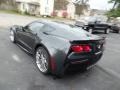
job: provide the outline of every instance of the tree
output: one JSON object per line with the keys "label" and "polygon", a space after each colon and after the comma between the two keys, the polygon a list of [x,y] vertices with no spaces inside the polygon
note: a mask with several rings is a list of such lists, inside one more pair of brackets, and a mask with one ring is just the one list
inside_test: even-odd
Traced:
{"label": "tree", "polygon": [[75,0],[74,3],[77,4],[88,4],[86,3],[90,0]]}
{"label": "tree", "polygon": [[110,17],[120,17],[120,0],[110,0],[109,3],[113,3],[113,8],[109,11],[107,12],[107,16]]}
{"label": "tree", "polygon": [[0,4],[5,3],[7,1],[5,0],[0,0]]}
{"label": "tree", "polygon": [[90,0],[76,0],[72,3],[74,3],[76,7],[76,14],[79,15],[83,14],[83,11],[88,9],[88,1]]}
{"label": "tree", "polygon": [[113,8],[111,9],[114,9],[120,7],[120,0],[110,0],[109,3],[113,3]]}
{"label": "tree", "polygon": [[0,4],[6,4],[14,6],[15,4],[15,0],[0,0]]}
{"label": "tree", "polygon": [[55,0],[54,6],[55,10],[66,10],[67,8],[67,4],[69,3],[68,0]]}

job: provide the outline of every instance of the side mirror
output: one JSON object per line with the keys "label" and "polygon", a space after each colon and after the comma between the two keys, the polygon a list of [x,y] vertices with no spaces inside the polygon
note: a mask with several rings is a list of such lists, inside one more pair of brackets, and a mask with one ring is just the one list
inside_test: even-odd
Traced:
{"label": "side mirror", "polygon": [[19,30],[25,32],[25,27],[21,26],[20,25]]}
{"label": "side mirror", "polygon": [[20,26],[16,25],[15,27],[17,31],[22,31],[23,30],[23,26]]}
{"label": "side mirror", "polygon": [[19,29],[22,30],[25,28],[23,26],[19,26]]}

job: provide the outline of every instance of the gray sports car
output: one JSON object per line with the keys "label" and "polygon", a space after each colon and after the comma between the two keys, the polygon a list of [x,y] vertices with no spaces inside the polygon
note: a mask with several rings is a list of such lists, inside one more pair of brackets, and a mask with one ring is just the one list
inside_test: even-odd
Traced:
{"label": "gray sports car", "polygon": [[65,24],[51,21],[39,20],[41,21],[35,21],[23,27],[24,26],[15,25],[10,28],[10,39],[13,43],[17,43],[22,49],[28,52],[34,56],[35,56],[35,59],[36,65],[40,71],[44,74],[52,73],[53,74],[59,75],[63,75],[65,71],[71,67],[75,69],[81,68],[86,69],[95,64],[100,59],[103,54],[104,49],[105,39],[101,37],[94,35],[91,34],[86,31],[85,31],[80,28]]}

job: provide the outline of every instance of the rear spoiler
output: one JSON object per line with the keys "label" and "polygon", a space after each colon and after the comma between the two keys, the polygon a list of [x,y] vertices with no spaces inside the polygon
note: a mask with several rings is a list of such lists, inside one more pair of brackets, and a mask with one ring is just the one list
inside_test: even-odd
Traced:
{"label": "rear spoiler", "polygon": [[95,43],[106,43],[106,37],[103,37],[97,40],[78,40],[70,41],[71,44],[84,44],[93,43],[97,42]]}

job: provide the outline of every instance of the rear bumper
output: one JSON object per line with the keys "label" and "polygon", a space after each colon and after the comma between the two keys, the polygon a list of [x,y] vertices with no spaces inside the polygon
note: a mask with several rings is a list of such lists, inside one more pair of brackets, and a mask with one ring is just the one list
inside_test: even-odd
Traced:
{"label": "rear bumper", "polygon": [[[54,71],[55,73],[61,75],[59,74],[63,74],[66,70],[67,68],[68,70],[69,66],[72,66],[72,68],[76,67],[78,67],[76,68],[81,67],[85,65],[87,67],[88,67],[95,64],[96,63],[100,60],[103,54],[104,49],[105,39],[99,39],[101,40],[82,41],[78,42],[80,41],[72,41],[71,44],[73,45],[78,44],[78,45],[82,43],[83,45],[83,43],[86,44],[86,43],[90,45],[91,45],[92,50],[91,51],[91,52],[76,53],[71,51],[71,50],[66,54],[61,55],[63,56],[58,56],[60,55],[58,52],[58,55],[55,59],[55,64],[56,68],[55,66],[55,71]],[[64,57],[64,59],[61,59],[61,57]]]}
{"label": "rear bumper", "polygon": [[89,57],[89,55],[81,57],[81,56],[77,58],[73,59],[69,59],[71,58],[65,60],[63,63],[58,62],[60,63],[56,63],[56,68],[54,72],[51,73],[58,75],[63,75],[66,71],[70,71],[74,70],[83,69],[83,67],[87,68],[88,67],[95,64],[96,63],[100,60],[103,54],[104,53],[98,53],[97,55],[93,54],[95,55],[90,55]]}
{"label": "rear bumper", "polygon": [[94,28],[94,30],[106,30],[108,28],[106,27],[98,27]]}
{"label": "rear bumper", "polygon": [[94,30],[105,30],[109,27],[107,26],[90,26],[87,25],[83,26],[84,31],[85,30],[89,30],[87,29],[92,28]]}
{"label": "rear bumper", "polygon": [[80,55],[79,57],[75,59],[76,58],[72,59],[74,58],[70,59],[68,59],[66,64],[65,65],[65,71],[69,69],[69,70],[72,69],[76,69],[74,70],[84,67],[82,66],[88,67],[95,64],[96,63],[100,60],[103,54],[103,52],[98,52],[98,53],[84,56],[83,54],[82,58]]}

